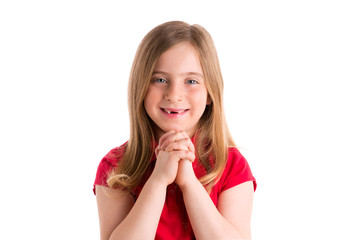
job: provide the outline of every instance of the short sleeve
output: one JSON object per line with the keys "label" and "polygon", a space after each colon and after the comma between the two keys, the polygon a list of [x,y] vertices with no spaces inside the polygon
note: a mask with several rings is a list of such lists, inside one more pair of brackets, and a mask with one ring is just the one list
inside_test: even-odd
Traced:
{"label": "short sleeve", "polygon": [[245,182],[249,181],[253,181],[254,187],[254,192],[256,189],[257,185],[256,180],[252,174],[250,167],[247,161],[243,155],[241,154],[237,148],[229,148],[228,159],[228,161],[224,171],[221,178],[220,179],[221,185],[222,183],[221,191],[225,191],[225,190]]}
{"label": "short sleeve", "polygon": [[108,176],[113,169],[117,167],[119,157],[120,149],[122,147],[118,147],[113,149],[107,154],[106,154],[100,162],[97,169],[95,180],[93,186],[93,191],[96,196],[95,185],[99,185],[108,187],[107,180]]}

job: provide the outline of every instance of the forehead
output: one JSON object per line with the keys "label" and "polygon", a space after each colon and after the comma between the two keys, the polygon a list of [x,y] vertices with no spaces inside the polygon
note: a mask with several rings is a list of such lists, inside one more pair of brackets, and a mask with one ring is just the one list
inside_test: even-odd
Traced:
{"label": "forehead", "polygon": [[156,64],[154,72],[164,72],[174,74],[182,74],[187,73],[198,74],[203,75],[203,72],[198,54],[196,50],[193,45],[187,42],[186,42],[175,45],[163,53],[159,58]]}

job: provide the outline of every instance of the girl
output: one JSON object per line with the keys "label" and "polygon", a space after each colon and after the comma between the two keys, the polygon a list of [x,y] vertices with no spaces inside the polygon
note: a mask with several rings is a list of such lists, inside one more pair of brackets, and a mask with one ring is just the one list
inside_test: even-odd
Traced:
{"label": "girl", "polygon": [[128,94],[130,121],[130,137],[128,142],[110,151],[102,160],[98,168],[94,185],[98,207],[101,239],[208,239],[250,239],[250,224],[253,196],[256,183],[247,162],[236,148],[225,121],[222,102],[223,82],[216,52],[212,39],[206,30],[200,26],[177,21],[172,21],[158,26],[148,33],[139,45],[130,74]]}

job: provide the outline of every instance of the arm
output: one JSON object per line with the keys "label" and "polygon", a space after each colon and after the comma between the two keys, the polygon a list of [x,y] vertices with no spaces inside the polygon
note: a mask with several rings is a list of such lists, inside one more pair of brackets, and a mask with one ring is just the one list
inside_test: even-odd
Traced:
{"label": "arm", "polygon": [[200,182],[196,179],[192,179],[192,181],[187,184],[180,186],[189,218],[193,228],[195,235],[197,239],[251,239],[250,223],[252,207],[253,193],[253,182],[248,182],[244,183],[229,189],[225,191],[220,195],[218,203],[218,210],[214,205],[208,194]]}
{"label": "arm", "polygon": [[[99,215],[101,240],[113,240],[124,239],[128,240],[135,239],[154,239],[165,200],[167,186],[175,180],[178,169],[178,162],[182,159],[194,160],[195,156],[191,153],[187,151],[174,151],[170,152],[162,151],[156,151],[157,158],[154,170],[144,186],[140,194],[135,203],[129,192],[118,190],[114,190],[100,186],[96,186],[97,200]],[[163,135],[165,137],[174,133],[170,132]]]}
{"label": "arm", "polygon": [[156,182],[149,179],[140,194],[139,197],[135,203],[130,193],[124,191],[112,190],[112,189],[100,186],[96,186],[99,217],[101,240],[116,239],[154,239],[158,223],[165,200],[166,189],[166,185],[157,184]]}
{"label": "arm", "polygon": [[[226,190],[219,196],[218,204],[218,208],[216,208],[207,192],[198,180],[195,175],[191,162],[183,158],[179,163],[178,173],[175,181],[179,186],[183,193],[184,201],[190,221],[197,239],[251,239],[250,224],[254,189],[252,181],[246,182]],[[181,149],[187,149],[192,152],[194,151],[192,144],[188,137],[181,139],[176,139],[169,135],[160,142],[161,148],[167,151],[175,151]]]}

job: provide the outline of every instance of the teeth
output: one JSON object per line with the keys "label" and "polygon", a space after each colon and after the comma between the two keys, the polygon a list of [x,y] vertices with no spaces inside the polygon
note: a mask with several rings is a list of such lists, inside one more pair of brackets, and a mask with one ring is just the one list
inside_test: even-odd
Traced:
{"label": "teeth", "polygon": [[169,111],[165,109],[163,109],[166,113],[171,114],[179,114],[184,112],[187,110],[178,111],[180,112],[175,112]]}

